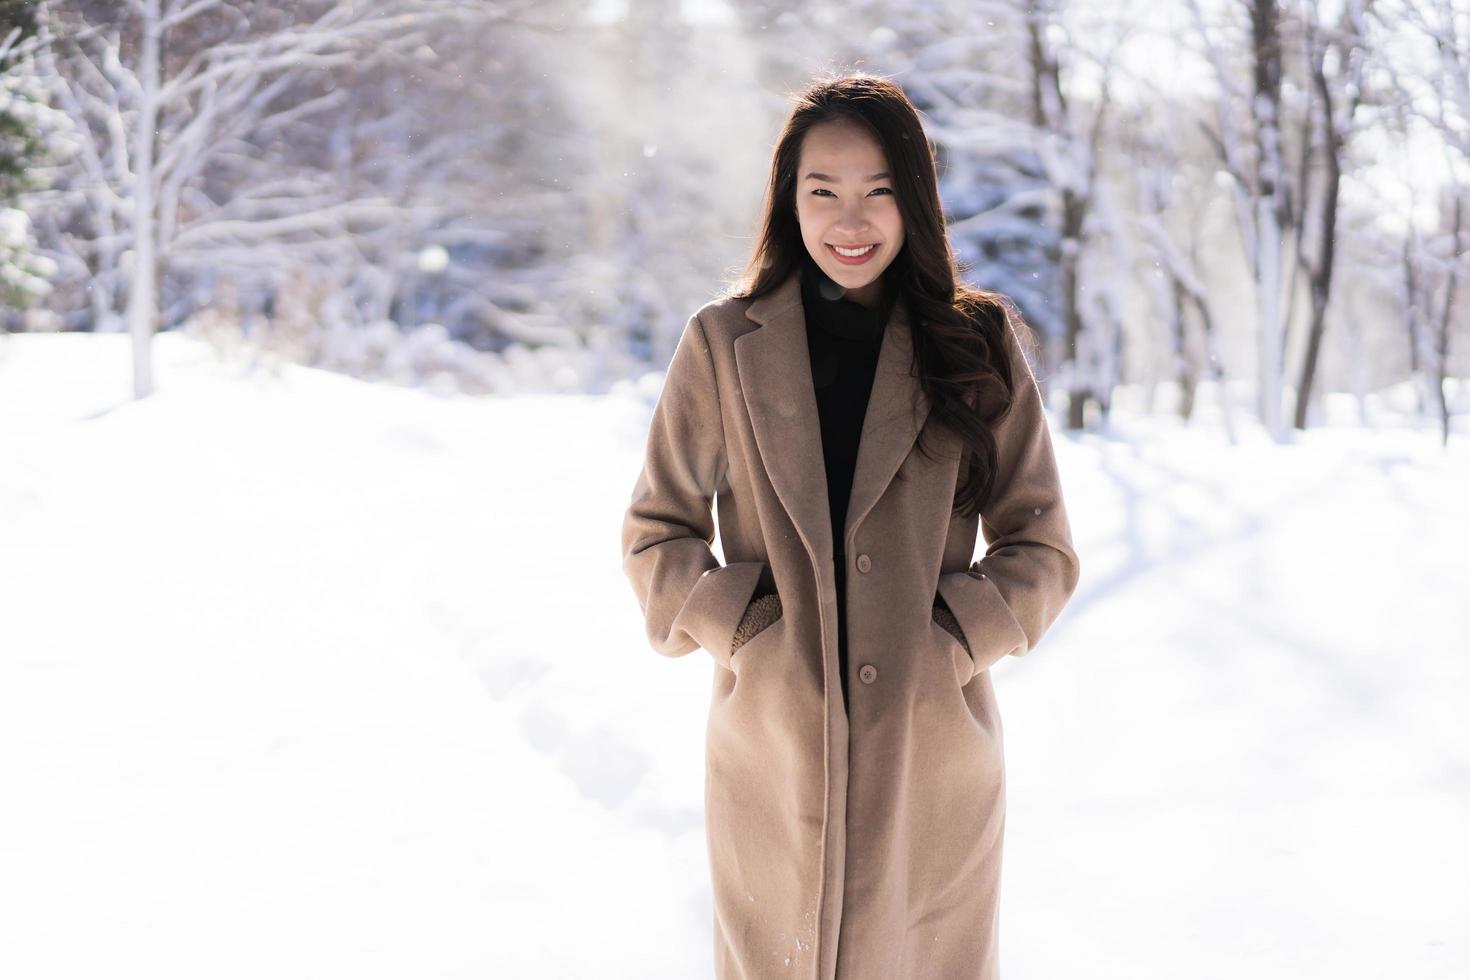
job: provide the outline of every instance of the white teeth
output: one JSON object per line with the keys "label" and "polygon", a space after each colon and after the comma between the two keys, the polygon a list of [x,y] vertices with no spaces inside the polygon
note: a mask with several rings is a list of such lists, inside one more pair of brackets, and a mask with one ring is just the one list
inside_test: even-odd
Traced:
{"label": "white teeth", "polygon": [[866,253],[877,246],[875,244],[856,249],[849,249],[834,245],[831,247],[839,254],[848,257],[858,257]]}

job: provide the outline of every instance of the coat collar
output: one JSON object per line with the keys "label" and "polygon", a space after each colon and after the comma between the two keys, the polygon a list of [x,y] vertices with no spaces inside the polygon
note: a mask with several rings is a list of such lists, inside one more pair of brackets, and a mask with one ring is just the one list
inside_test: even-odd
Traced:
{"label": "coat collar", "polygon": [[[740,383],[763,465],[776,492],[814,559],[830,564],[834,553],[820,425],[807,340],[799,271],[794,271],[778,288],[750,302],[745,315],[760,326],[735,339],[734,348]],[[882,339],[872,389],[863,423],[844,532],[845,540],[876,503],[910,451],[929,413],[930,405],[912,369],[912,334],[905,302],[895,302]]]}

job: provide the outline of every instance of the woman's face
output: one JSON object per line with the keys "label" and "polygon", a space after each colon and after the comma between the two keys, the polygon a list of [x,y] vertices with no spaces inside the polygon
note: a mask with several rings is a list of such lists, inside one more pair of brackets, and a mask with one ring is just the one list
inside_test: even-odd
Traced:
{"label": "woman's face", "polygon": [[[806,250],[829,277],[847,290],[845,297],[870,307],[877,306],[882,297],[881,275],[902,247],[904,228],[888,166],[880,145],[866,129],[854,122],[843,120],[819,123],[805,133],[800,153],[796,187],[796,213]],[[838,247],[858,255],[842,255]]]}

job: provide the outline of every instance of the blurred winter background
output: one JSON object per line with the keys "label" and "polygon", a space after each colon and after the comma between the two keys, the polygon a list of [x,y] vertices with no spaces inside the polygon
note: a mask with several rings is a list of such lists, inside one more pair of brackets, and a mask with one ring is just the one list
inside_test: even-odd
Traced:
{"label": "blurred winter background", "polygon": [[654,655],[619,563],[617,534],[664,367],[687,316],[737,274],[750,244],[786,95],[822,69],[860,67],[893,76],[919,105],[938,150],[952,240],[974,283],[1011,294],[1043,340],[1038,358],[1084,574],[1079,590],[1038,651],[994,668],[1006,730],[1009,798],[1001,954],[1007,979],[1470,978],[1470,384],[1470,0],[1171,0],[1161,1],[383,0],[374,3],[195,0],[0,0],[0,977],[688,978],[709,976],[711,927],[703,826],[703,728],[712,660]]}

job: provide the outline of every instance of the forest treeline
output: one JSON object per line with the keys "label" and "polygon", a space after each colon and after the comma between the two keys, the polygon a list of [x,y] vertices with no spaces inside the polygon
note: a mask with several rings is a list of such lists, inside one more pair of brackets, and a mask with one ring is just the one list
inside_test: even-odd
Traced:
{"label": "forest treeline", "polygon": [[1244,409],[1278,439],[1319,419],[1323,395],[1402,386],[1447,436],[1457,400],[1464,410],[1470,341],[1470,13],[1464,0],[1175,0],[1170,4],[1065,0],[774,2],[391,0],[370,4],[204,0],[0,2],[0,330],[131,332],[136,394],[152,390],[151,339],[159,330],[192,329],[350,373],[412,381],[440,375],[471,391],[597,391],[665,363],[687,314],[731,282],[747,258],[776,131],[790,95],[815,73],[856,67],[894,77],[920,108],[940,159],[942,199],[967,280],[1012,296],[1040,338],[1038,374],[1069,428],[1094,425],[1126,384],[1161,396],[1155,407],[1189,418],[1208,397],[1227,425]]}

